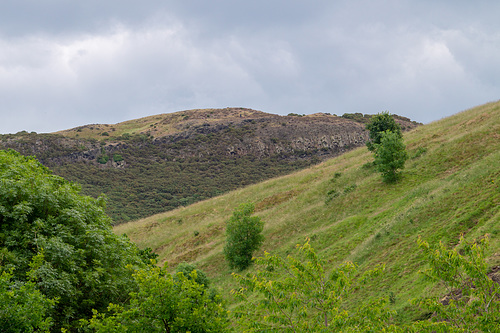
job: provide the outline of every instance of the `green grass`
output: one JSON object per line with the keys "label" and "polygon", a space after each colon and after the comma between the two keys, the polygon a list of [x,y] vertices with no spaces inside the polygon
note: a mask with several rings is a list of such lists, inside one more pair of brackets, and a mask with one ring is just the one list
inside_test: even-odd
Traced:
{"label": "green grass", "polygon": [[234,191],[228,194],[165,213],[114,227],[117,234],[125,233],[141,247],[150,247],[157,253],[161,264],[168,262],[172,267],[183,261],[193,262],[207,274],[230,302],[234,302],[228,292],[234,285],[222,253],[225,222],[240,203],[255,202],[258,214],[265,223],[265,242],[257,257],[266,251],[282,255],[290,254],[297,243],[302,243],[309,237],[313,247],[332,266],[346,260],[355,261],[363,271],[380,263],[386,263],[386,272],[366,286],[362,293],[354,295],[352,302],[377,296],[393,294],[397,301],[391,306],[399,312],[395,320],[408,321],[420,315],[407,301],[412,298],[429,293],[439,294],[442,290],[421,280],[418,270],[424,268],[416,242],[419,236],[432,243],[442,241],[450,247],[456,245],[461,234],[470,240],[488,233],[490,237],[489,262],[492,266],[500,263],[500,101],[484,105],[418,128],[404,135],[409,157],[401,182],[391,185],[383,184],[380,175],[368,164],[374,157],[363,147],[305,170]]}

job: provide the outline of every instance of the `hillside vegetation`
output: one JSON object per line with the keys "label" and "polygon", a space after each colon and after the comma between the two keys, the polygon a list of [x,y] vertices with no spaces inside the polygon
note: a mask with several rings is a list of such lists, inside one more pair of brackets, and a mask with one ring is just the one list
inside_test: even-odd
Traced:
{"label": "hillside vegetation", "polygon": [[390,185],[384,183],[371,164],[374,156],[365,148],[359,148],[304,170],[230,192],[221,196],[140,220],[116,226],[113,231],[118,234],[126,233],[140,248],[151,247],[159,256],[159,261],[173,267],[184,261],[193,262],[211,278],[231,303],[236,301],[229,296],[229,290],[235,286],[223,254],[225,221],[229,219],[234,209],[242,203],[251,202],[255,204],[256,213],[265,223],[263,234],[265,239],[260,255],[265,251],[284,256],[291,253],[297,244],[309,238],[311,244],[332,267],[346,260],[358,263],[361,272],[382,263],[386,264],[385,272],[371,281],[352,301],[377,297],[383,295],[391,295],[391,307],[398,311],[396,320],[405,321],[413,320],[423,315],[407,302],[418,295],[443,295],[443,288],[422,280],[418,272],[422,267],[422,256],[416,245],[418,236],[430,243],[442,242],[449,248],[457,245],[462,234],[469,241],[489,235],[491,245],[488,251],[488,263],[492,268],[500,263],[500,101],[474,108],[405,133],[404,138],[409,156],[402,178],[398,183]]}
{"label": "hillside vegetation", "polygon": [[[35,155],[40,162],[64,178],[82,185],[82,193],[96,197],[104,193],[108,198],[107,213],[118,223],[145,217],[216,196],[231,190],[302,169],[365,144],[368,137],[363,124],[372,116],[359,114],[346,114],[340,117],[325,114],[281,116],[244,108],[190,110],[141,118],[112,125],[102,124],[86,125],[52,134],[23,133],[0,135],[0,148],[11,148],[25,155]],[[404,129],[414,128],[419,124],[399,116],[394,116]]]}

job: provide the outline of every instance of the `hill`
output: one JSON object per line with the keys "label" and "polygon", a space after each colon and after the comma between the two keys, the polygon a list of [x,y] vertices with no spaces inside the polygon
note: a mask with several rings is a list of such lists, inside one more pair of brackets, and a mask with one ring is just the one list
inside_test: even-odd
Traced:
{"label": "hill", "polygon": [[[190,110],[152,116],[111,125],[102,124],[86,125],[52,134],[20,133],[0,136],[0,147],[14,149],[25,155],[34,155],[46,166],[62,177],[81,184],[84,194],[96,197],[103,193],[108,197],[107,213],[118,223],[140,218],[193,203],[244,186],[301,169],[365,144],[368,137],[364,124],[371,116],[359,114],[346,114],[341,117],[325,114],[281,116],[244,108]],[[399,116],[394,116],[404,129],[414,128],[419,124]]]}
{"label": "hill", "polygon": [[[416,245],[418,237],[433,243],[442,242],[449,247],[456,247],[461,234],[470,241],[489,234],[490,244],[488,255],[490,268],[500,264],[500,106],[500,101],[462,112],[448,118],[419,127],[405,134],[405,142],[410,156],[401,182],[391,185],[383,184],[380,175],[369,165],[373,158],[366,148],[359,148],[301,171],[236,190],[215,198],[137,221],[115,226],[114,231],[119,234],[125,233],[141,247],[149,247],[159,254],[160,263],[168,262],[172,267],[183,261],[196,263],[225,293],[235,286],[222,254],[225,222],[240,203],[255,202],[257,214],[265,223],[264,231],[265,241],[259,256],[265,251],[284,256],[291,253],[297,243],[303,243],[307,237],[317,252],[333,266],[346,260],[356,261],[362,271],[383,263],[387,264],[385,273],[373,279],[356,298],[365,299],[383,295],[393,295],[393,308],[398,311],[397,321],[407,321],[415,319],[422,315],[407,301],[418,295],[439,295],[443,293],[442,286],[436,286],[422,279],[418,272],[422,267],[422,256]],[[227,295],[229,302],[235,301]]]}

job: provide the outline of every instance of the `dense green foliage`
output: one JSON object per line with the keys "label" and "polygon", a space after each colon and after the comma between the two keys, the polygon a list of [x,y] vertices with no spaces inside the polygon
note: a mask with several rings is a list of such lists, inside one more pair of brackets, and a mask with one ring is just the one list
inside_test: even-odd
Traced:
{"label": "dense green foliage", "polygon": [[[330,271],[327,268],[327,263],[319,258],[313,248],[307,243],[296,246],[303,258],[299,259],[289,256],[285,259],[265,253],[265,257],[256,259],[257,273],[253,275],[244,276],[233,274],[240,283],[241,287],[231,292],[244,302],[235,312],[242,328],[249,332],[382,332],[389,328],[389,319],[392,313],[386,306],[388,299],[378,299],[368,304],[358,304],[354,311],[346,308],[346,300],[355,289],[359,289],[365,280],[382,271],[381,266],[360,275],[356,265],[351,262],[346,262]],[[255,298],[254,293],[260,295]]]}
{"label": "dense green foliage", "polygon": [[262,233],[264,225],[264,223],[258,216],[251,216],[255,209],[253,204],[248,203],[246,204],[241,204],[234,212],[232,217],[226,222],[226,243],[224,249],[225,258],[231,268],[235,268],[242,271],[250,265],[254,252],[259,249],[264,240]]}
{"label": "dense green foliage", "polygon": [[0,274],[0,331],[5,333],[10,332],[14,333],[37,332],[47,332],[52,325],[52,320],[47,313],[54,307],[55,300],[49,299],[40,292],[36,287],[35,283],[31,281],[22,282],[14,281],[12,273],[8,271],[2,271]]}
{"label": "dense green foliage", "polygon": [[131,298],[130,304],[123,306],[110,304],[108,309],[110,314],[101,314],[95,311],[91,320],[82,322],[82,326],[87,326],[100,333],[109,332],[167,332],[171,333],[180,332],[202,333],[207,332],[226,332],[228,327],[228,313],[219,297],[209,297],[204,285],[198,284],[196,271],[192,271],[188,278],[182,273],[177,273],[175,278],[163,268],[155,267],[150,269],[137,271],[134,275],[135,280],[138,285],[139,290],[130,294]]}
{"label": "dense green foliage", "polygon": [[381,172],[383,180],[388,183],[397,181],[400,175],[399,170],[404,168],[405,161],[409,158],[402,138],[396,133],[387,130],[381,133],[380,138],[380,144],[374,144],[375,148],[375,164],[379,172]]}
{"label": "dense green foliage", "polygon": [[387,112],[382,112],[370,118],[369,122],[365,125],[369,133],[370,141],[366,145],[370,151],[375,151],[377,146],[376,145],[380,144],[384,132],[389,131],[396,134],[400,138],[402,138],[402,133],[400,125],[395,121],[394,117]]}
{"label": "dense green foliage", "polygon": [[176,268],[175,273],[181,273],[186,277],[191,280],[193,276],[192,273],[194,270],[196,273],[195,277],[195,282],[199,284],[204,286],[205,288],[209,288],[210,284],[209,280],[205,273],[198,269],[197,270],[195,265],[191,263],[184,262],[179,264]]}
{"label": "dense green foliage", "polygon": [[[125,266],[142,267],[146,265],[136,246],[125,237],[113,234],[109,218],[104,212],[104,198],[95,199],[80,195],[78,186],[55,175],[33,158],[25,157],[14,151],[0,151],[0,263],[3,270],[14,270],[11,280],[31,288],[31,282],[46,298],[58,300],[55,306],[48,312],[53,319],[55,329],[61,327],[72,328],[78,319],[90,316],[93,309],[104,309],[111,302],[124,302],[134,287],[131,271]],[[30,272],[29,280],[26,272]]]}

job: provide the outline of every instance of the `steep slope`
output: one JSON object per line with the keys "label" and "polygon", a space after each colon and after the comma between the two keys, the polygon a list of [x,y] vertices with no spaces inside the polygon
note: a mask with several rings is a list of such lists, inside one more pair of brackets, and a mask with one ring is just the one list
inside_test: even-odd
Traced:
{"label": "steep slope", "polygon": [[420,278],[418,272],[422,268],[422,259],[416,245],[418,236],[432,243],[440,241],[451,247],[456,245],[462,233],[469,241],[487,234],[490,238],[489,261],[491,267],[500,263],[500,102],[484,105],[418,128],[405,134],[405,141],[410,157],[401,182],[393,185],[385,185],[369,163],[373,158],[366,148],[360,148],[296,173],[249,186],[190,206],[115,227],[115,233],[125,233],[141,247],[149,247],[159,254],[160,262],[173,266],[184,261],[194,262],[212,278],[218,286],[226,292],[232,287],[233,283],[222,253],[225,222],[240,203],[255,202],[257,213],[265,222],[263,250],[278,254],[285,255],[308,237],[321,256],[327,259],[332,266],[345,260],[353,260],[364,270],[380,263],[386,263],[386,273],[373,280],[358,298],[365,298],[393,294],[396,301],[392,306],[399,311],[399,320],[414,319],[418,314],[408,301],[412,297],[425,294],[439,294],[441,290]]}
{"label": "steep slope", "polygon": [[[0,136],[0,147],[14,149],[26,155],[34,155],[57,174],[82,185],[84,194],[95,196],[105,193],[109,199],[107,211],[118,223],[147,216],[192,203],[247,185],[304,168],[364,144],[368,137],[363,124],[370,117],[359,114],[345,115],[341,117],[326,114],[281,116],[243,108],[191,110],[142,118],[113,125],[87,125],[53,134],[22,133]],[[395,117],[407,130],[418,125],[403,117]]]}

